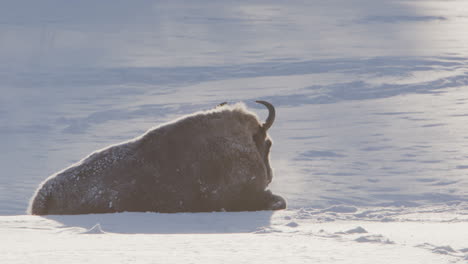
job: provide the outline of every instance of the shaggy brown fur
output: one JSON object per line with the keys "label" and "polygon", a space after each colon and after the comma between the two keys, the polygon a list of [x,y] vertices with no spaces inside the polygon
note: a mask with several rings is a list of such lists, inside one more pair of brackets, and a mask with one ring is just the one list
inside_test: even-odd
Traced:
{"label": "shaggy brown fur", "polygon": [[136,139],[95,152],[76,164],[50,177],[40,185],[31,201],[29,210],[33,215],[105,213],[127,211],[178,212],[235,211],[266,210],[283,209],[286,205],[284,199],[265,189],[273,177],[269,163],[269,151],[271,142],[256,115],[248,111],[242,103],[231,106],[224,105],[212,110],[196,113],[150,130]]}

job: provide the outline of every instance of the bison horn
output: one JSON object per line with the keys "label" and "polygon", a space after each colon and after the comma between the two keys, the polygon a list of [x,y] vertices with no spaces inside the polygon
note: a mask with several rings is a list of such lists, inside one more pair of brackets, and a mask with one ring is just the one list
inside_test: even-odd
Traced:
{"label": "bison horn", "polygon": [[215,107],[221,107],[228,104],[227,102],[223,102],[219,104]]}
{"label": "bison horn", "polygon": [[262,126],[265,132],[266,131],[271,127],[275,119],[275,109],[273,105],[268,102],[264,101],[256,101],[257,103],[262,104],[268,108],[269,112],[269,114],[265,122]]}

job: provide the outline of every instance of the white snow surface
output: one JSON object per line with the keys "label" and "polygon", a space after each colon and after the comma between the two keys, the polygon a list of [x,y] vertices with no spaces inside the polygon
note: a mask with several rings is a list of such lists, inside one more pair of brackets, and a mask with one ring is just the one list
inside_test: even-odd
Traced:
{"label": "white snow surface", "polygon": [[[410,215],[414,213],[419,216],[424,213],[403,209],[377,209],[373,208],[372,212],[377,219],[359,216],[355,213],[338,213],[327,214],[327,220],[318,220],[325,217],[319,210],[287,210],[275,212],[205,213],[186,214],[130,213],[66,216],[0,216],[0,234],[4,243],[0,249],[3,263],[209,263],[409,263],[464,263],[468,261],[468,246],[466,238],[468,234],[468,217],[443,220],[436,218],[427,218],[423,221]],[[397,212],[401,213],[397,218],[389,217]],[[379,220],[385,217],[387,222]]]}
{"label": "white snow surface", "polygon": [[[462,0],[400,1],[392,0],[304,1],[300,0],[180,1],[97,1],[19,0],[2,2],[0,10],[0,176],[0,263],[387,263],[468,263],[468,64],[468,2]],[[254,100],[266,100],[276,105],[277,119],[269,132],[273,140],[271,163],[274,173],[271,191],[288,199],[288,210],[273,212],[176,214],[136,213],[39,217],[25,214],[29,200],[40,183],[50,175],[67,167],[98,149],[137,137],[150,128],[197,111],[210,109],[222,102],[244,102],[263,119],[267,111]]]}

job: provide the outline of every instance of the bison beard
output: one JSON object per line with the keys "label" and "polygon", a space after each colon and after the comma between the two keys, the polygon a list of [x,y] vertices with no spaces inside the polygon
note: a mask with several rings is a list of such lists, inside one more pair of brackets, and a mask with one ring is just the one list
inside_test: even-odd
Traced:
{"label": "bison beard", "polygon": [[261,124],[255,114],[247,110],[243,104],[229,105],[223,104],[212,110],[193,114],[153,129],[136,139],[95,152],[76,164],[50,177],[40,185],[30,203],[29,212],[36,215],[55,214],[74,214],[105,213],[129,211],[145,211],[169,213],[182,212],[239,211],[274,210],[283,209],[287,206],[285,200],[266,189],[272,178],[272,172],[269,161],[271,142],[266,132],[274,122],[275,110],[270,103],[263,101],[256,101],[269,109],[269,115],[265,123]]}

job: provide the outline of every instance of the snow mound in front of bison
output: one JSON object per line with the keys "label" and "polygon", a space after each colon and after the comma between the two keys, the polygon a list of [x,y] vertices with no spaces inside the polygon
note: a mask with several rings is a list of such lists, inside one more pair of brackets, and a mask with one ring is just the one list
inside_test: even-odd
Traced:
{"label": "snow mound in front of bison", "polygon": [[281,211],[195,213],[162,214],[158,213],[129,213],[74,215],[52,215],[43,217],[26,215],[16,216],[0,216],[0,234],[6,243],[0,248],[3,263],[61,263],[65,260],[69,263],[126,263],[130,262],[147,263],[249,263],[253,260],[260,263],[456,263],[464,263],[468,258],[468,245],[466,241],[468,224],[468,203],[455,203],[450,205],[410,208],[402,207],[368,208],[340,205],[324,208],[312,208],[290,209]]}

